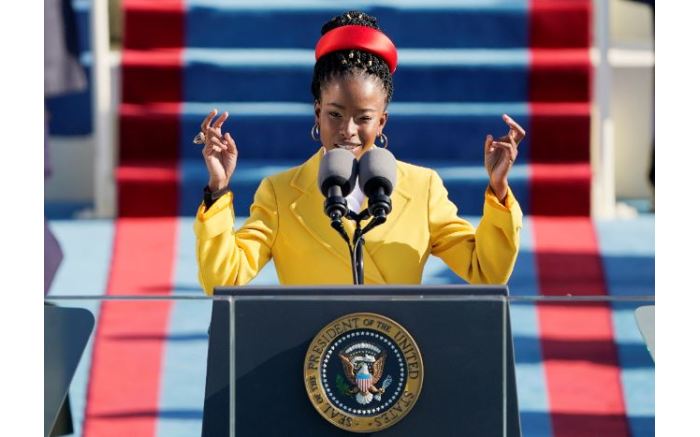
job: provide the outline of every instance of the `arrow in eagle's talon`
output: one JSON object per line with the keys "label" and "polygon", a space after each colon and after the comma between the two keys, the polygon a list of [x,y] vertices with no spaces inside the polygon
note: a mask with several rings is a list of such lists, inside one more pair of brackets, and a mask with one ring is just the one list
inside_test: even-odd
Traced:
{"label": "arrow in eagle's talon", "polygon": [[384,392],[386,388],[388,388],[391,383],[392,383],[392,378],[389,374],[382,384],[381,388],[380,389],[382,393]]}

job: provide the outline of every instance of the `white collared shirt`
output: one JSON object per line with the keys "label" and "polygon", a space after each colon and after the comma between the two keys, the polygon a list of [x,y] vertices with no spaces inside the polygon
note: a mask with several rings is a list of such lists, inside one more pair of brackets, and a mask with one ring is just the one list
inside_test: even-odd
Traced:
{"label": "white collared shirt", "polygon": [[359,181],[357,181],[353,190],[346,198],[348,207],[351,210],[356,213],[359,213],[366,197],[366,195],[361,191]]}
{"label": "white collared shirt", "polygon": [[[353,190],[349,195],[345,197],[349,209],[354,212],[357,213],[361,212],[361,208],[367,196],[361,191],[359,181],[356,181],[355,186]],[[323,154],[325,155],[327,149],[323,148]],[[375,146],[372,146],[373,149]]]}

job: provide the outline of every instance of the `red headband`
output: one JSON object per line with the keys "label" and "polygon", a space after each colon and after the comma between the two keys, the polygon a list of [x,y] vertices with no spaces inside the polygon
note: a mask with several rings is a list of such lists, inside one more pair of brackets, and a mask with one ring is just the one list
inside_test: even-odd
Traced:
{"label": "red headband", "polygon": [[334,51],[353,49],[358,49],[372,53],[380,57],[387,62],[390,72],[393,74],[397,68],[398,56],[396,48],[391,40],[382,32],[366,26],[356,25],[346,25],[332,30],[323,35],[319,40],[316,46],[315,53],[316,60],[325,55]]}

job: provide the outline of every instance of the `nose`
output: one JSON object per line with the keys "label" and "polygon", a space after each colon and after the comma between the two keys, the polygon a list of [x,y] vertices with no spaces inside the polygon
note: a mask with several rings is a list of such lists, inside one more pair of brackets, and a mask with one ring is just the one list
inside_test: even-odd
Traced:
{"label": "nose", "polygon": [[344,139],[351,139],[357,135],[358,127],[353,118],[348,118],[347,121],[342,124],[341,127],[340,133]]}

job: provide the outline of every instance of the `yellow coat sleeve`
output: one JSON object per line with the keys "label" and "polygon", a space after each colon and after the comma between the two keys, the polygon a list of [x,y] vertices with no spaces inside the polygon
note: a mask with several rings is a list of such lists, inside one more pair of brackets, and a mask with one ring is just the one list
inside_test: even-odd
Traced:
{"label": "yellow coat sleeve", "polygon": [[278,217],[276,197],[271,182],[266,178],[261,183],[255,195],[249,218],[238,231],[234,230],[233,194],[229,193],[219,199],[206,211],[204,204],[200,205],[194,224],[194,230],[196,238],[196,256],[199,272],[199,281],[206,294],[212,295],[214,286],[227,285],[244,285],[251,281],[271,258],[271,249],[275,239],[278,227]]}
{"label": "yellow coat sleeve", "polygon": [[448,199],[446,188],[437,173],[432,170],[428,208],[430,232],[430,243],[431,253],[440,258],[458,275],[472,284],[506,284],[513,270],[519,248],[519,236],[522,225],[522,211],[509,188],[504,206],[490,190],[486,189],[483,216],[476,230],[469,222],[458,217],[457,207]]}

